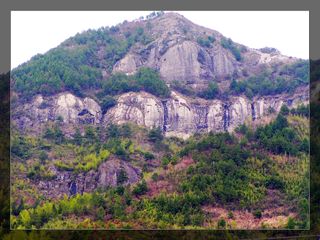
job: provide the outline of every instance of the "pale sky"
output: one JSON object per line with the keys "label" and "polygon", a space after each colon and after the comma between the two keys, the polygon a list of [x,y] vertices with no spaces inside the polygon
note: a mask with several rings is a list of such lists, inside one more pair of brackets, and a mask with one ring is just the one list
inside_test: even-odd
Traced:
{"label": "pale sky", "polygon": [[[305,59],[309,57],[309,11],[176,11],[197,24],[216,30],[225,36],[230,38],[234,41],[245,45],[252,48],[273,47],[277,48],[282,54]],[[11,69],[28,60],[33,56],[39,53],[45,53],[50,49],[55,47],[68,38],[80,32],[90,29],[96,29],[103,26],[110,26],[118,24],[126,20],[130,21],[149,14],[153,11],[11,11]]]}

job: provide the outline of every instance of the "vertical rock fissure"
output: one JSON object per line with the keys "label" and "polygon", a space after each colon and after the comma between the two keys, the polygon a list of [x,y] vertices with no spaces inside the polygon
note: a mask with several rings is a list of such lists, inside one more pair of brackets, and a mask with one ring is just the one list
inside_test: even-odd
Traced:
{"label": "vertical rock fissure", "polygon": [[224,131],[227,131],[230,124],[230,120],[229,107],[226,103],[224,106],[223,117],[223,125]]}
{"label": "vertical rock fissure", "polygon": [[207,129],[208,129],[208,106],[204,106],[194,105],[194,109],[196,113],[196,125],[197,131],[201,132]]}
{"label": "vertical rock fissure", "polygon": [[168,117],[168,111],[167,104],[167,100],[162,100],[163,109],[164,109],[163,124],[163,131],[165,132],[167,131]]}
{"label": "vertical rock fissure", "polygon": [[208,118],[209,108],[210,107],[206,106],[205,111],[205,129],[208,129]]}
{"label": "vertical rock fissure", "polygon": [[254,104],[252,101],[251,105],[252,119],[252,121],[255,121],[256,117]]}

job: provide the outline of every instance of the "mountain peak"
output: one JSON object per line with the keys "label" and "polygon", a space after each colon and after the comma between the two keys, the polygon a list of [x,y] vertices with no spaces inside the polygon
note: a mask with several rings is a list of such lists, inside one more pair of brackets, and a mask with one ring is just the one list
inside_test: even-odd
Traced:
{"label": "mountain peak", "polygon": [[[72,90],[78,93],[94,88],[98,92],[102,81],[108,80],[110,76],[118,72],[130,75],[137,73],[143,67],[151,68],[157,72],[167,85],[171,85],[176,82],[197,94],[205,89],[214,82],[218,84],[219,91],[227,93],[232,80],[242,81],[265,72],[272,72],[271,79],[284,75],[281,70],[284,66],[296,63],[297,59],[281,55],[275,48],[253,49],[237,43],[214,30],[195,24],[177,12],[151,12],[146,18],[142,17],[130,22],[126,21],[113,27],[87,31],[72,37],[56,48],[43,55],[32,59],[26,64],[12,71],[12,77],[17,80],[17,85],[24,90],[29,87],[30,96],[36,93],[56,93],[62,90]],[[48,82],[53,85],[50,91],[46,90],[48,84],[41,80],[49,78]],[[33,78],[29,80],[31,75],[39,77],[39,79]],[[35,66],[30,75],[30,66]],[[48,68],[53,74],[48,76]],[[25,85],[26,82],[35,84]]]}

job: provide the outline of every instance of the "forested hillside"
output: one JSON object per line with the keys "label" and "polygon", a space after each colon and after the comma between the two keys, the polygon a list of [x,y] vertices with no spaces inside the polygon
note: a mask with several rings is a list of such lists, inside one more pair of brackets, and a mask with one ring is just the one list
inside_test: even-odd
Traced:
{"label": "forested hillside", "polygon": [[[39,54],[12,70],[10,78],[11,90],[11,186],[10,221],[12,229],[307,229],[310,225],[309,212],[310,139],[309,86],[309,61],[283,55],[273,48],[254,49],[235,42],[216,31],[199,26],[180,15],[175,13],[154,12],[148,16],[131,22],[125,21],[115,26],[105,27],[76,34],[44,54]],[[315,69],[310,76],[318,76]]]}
{"label": "forested hillside", "polygon": [[[247,228],[246,221],[252,221],[252,228],[287,228],[291,229],[308,227],[309,175],[309,137],[308,122],[305,111],[295,109],[290,112],[284,107],[274,122],[254,130],[249,126],[241,125],[234,134],[228,133],[197,135],[185,141],[174,138],[164,138],[159,129],[147,131],[134,125],[111,125],[104,129],[88,128],[84,136],[77,135],[71,140],[65,138],[59,130],[59,124],[51,127],[39,138],[23,136],[13,132],[12,138],[12,182],[12,210],[11,223],[13,228],[135,228]],[[43,195],[35,183],[42,181],[49,181],[56,178],[56,172],[50,172],[53,166],[65,171],[71,171],[74,175],[96,169],[104,161],[111,161],[116,158],[125,162],[142,168],[141,177],[138,182],[128,185],[128,173],[123,170],[118,173],[116,187],[99,187],[92,192],[78,192],[59,196],[54,189]],[[213,212],[223,208],[218,216]],[[246,215],[246,220],[241,219]]]}

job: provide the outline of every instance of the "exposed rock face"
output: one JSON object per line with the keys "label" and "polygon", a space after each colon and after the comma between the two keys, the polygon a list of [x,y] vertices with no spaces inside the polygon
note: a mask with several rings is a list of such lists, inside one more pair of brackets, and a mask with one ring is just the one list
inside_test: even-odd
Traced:
{"label": "exposed rock face", "polygon": [[[67,171],[57,171],[52,165],[52,167],[57,175],[55,179],[43,181],[39,181],[35,183],[41,191],[46,197],[53,198],[61,198],[65,194],[69,195],[70,189],[70,184],[75,184],[76,188],[76,193],[91,192],[100,187],[104,187],[122,185],[126,185],[135,183],[139,181],[141,177],[140,176],[141,170],[133,166],[129,163],[121,160],[115,159],[110,159],[100,165],[97,171],[91,170],[88,172],[82,172],[76,175],[74,173]],[[119,182],[120,171],[124,171],[127,178],[124,182]]]}
{"label": "exposed rock face", "polygon": [[[141,44],[131,48],[127,54],[114,65],[113,72],[122,72],[129,75],[134,73],[142,66],[150,67],[159,71],[163,79],[168,83],[174,80],[179,81],[195,89],[204,89],[213,78],[222,81],[229,81],[234,73],[241,78],[245,75],[254,75],[261,72],[261,68],[277,64],[281,65],[294,63],[298,59],[282,55],[279,51],[273,48],[252,49],[236,43],[232,43],[241,53],[242,61],[237,61],[231,50],[222,46],[222,39],[225,37],[217,31],[196,25],[177,13],[167,13],[160,17],[150,20],[151,29],[145,29],[146,34],[154,40],[145,45]],[[208,45],[199,44],[199,39],[207,39],[210,36],[216,39]],[[135,23],[144,28],[143,21]]]}
{"label": "exposed rock face", "polygon": [[163,110],[162,106],[161,101],[154,96],[150,94],[145,92],[141,92],[137,93],[130,92],[122,95],[119,97],[117,105],[113,108],[108,111],[104,117],[103,123],[107,123],[112,122],[117,124],[121,124],[129,121],[149,128],[156,127],[163,127]]}
{"label": "exposed rock face", "polygon": [[124,72],[130,75],[135,73],[139,65],[141,65],[141,60],[136,56],[132,54],[127,54],[125,57],[115,64],[114,69],[113,67],[113,72]]}
{"label": "exposed rock face", "polygon": [[117,124],[121,124],[125,122],[132,122],[149,128],[156,127],[162,128],[167,136],[176,136],[186,138],[192,134],[198,132],[210,132],[232,131],[239,125],[247,121],[259,121],[270,114],[271,109],[278,113],[282,105],[285,104],[289,107],[295,107],[301,104],[308,104],[309,99],[305,88],[301,93],[292,95],[286,95],[268,96],[254,99],[253,101],[241,96],[233,97],[228,101],[214,100],[209,101],[201,99],[190,99],[173,91],[170,99],[161,102],[155,97],[146,93],[130,93],[122,95],[119,99],[119,103],[107,113],[104,119],[104,123],[112,122]]}
{"label": "exposed rock face", "polygon": [[197,132],[210,132],[233,131],[236,127],[245,122],[252,121],[258,122],[273,111],[278,113],[282,105],[285,104],[289,107],[295,107],[301,104],[308,104],[309,100],[307,89],[301,89],[298,93],[290,95],[287,94],[261,97],[250,100],[243,96],[233,96],[227,101],[217,100],[192,99],[173,91],[172,90],[170,99],[161,100],[151,94],[144,92],[131,92],[123,94],[118,98],[117,105],[108,110],[106,114],[102,116],[100,106],[93,100],[89,98],[81,99],[69,93],[59,94],[50,98],[44,98],[40,95],[35,97],[33,101],[24,105],[20,106],[13,116],[14,121],[18,122],[18,127],[22,129],[34,126],[38,124],[42,124],[48,121],[54,121],[61,115],[65,124],[83,123],[88,124],[101,124],[106,125],[109,123],[122,124],[127,122],[131,122],[144,127],[151,128],[158,127],[162,129],[167,136],[175,136],[185,138]]}
{"label": "exposed rock face", "polygon": [[87,97],[83,99],[75,96],[70,93],[66,92],[49,97],[45,97],[38,95],[30,102],[20,106],[16,107],[13,112],[13,119],[17,122],[20,129],[23,129],[35,126],[38,126],[49,121],[54,121],[60,118],[65,124],[85,123],[86,124],[99,124],[102,116],[101,109],[99,105],[92,99]]}
{"label": "exposed rock face", "polygon": [[183,43],[177,44],[170,48],[163,55],[160,60],[160,73],[163,77],[165,79],[169,82],[175,80],[182,81],[186,81],[192,83],[200,79],[200,64],[197,60],[198,56],[198,48],[196,44],[192,42],[188,41],[184,41]]}
{"label": "exposed rock face", "polygon": [[120,175],[120,171],[121,171],[125,172],[126,178],[126,180],[123,180],[123,185],[126,185],[138,182],[140,180],[140,176],[141,170],[132,166],[130,163],[118,160],[109,160],[109,161],[102,163],[99,167],[99,173],[98,186],[103,186],[101,187],[110,186],[115,186],[119,185],[119,181],[121,181],[119,177]]}
{"label": "exposed rock face", "polygon": [[[172,92],[171,96],[173,97],[168,101],[167,101],[165,105],[167,109],[166,124],[166,132],[168,136],[172,136],[174,135],[178,136],[183,137],[186,135],[189,136],[190,133],[194,132],[195,127],[194,118],[194,114],[189,103],[188,104],[187,100],[182,97],[174,92]],[[177,134],[173,133],[176,132]]]}
{"label": "exposed rock face", "polygon": [[229,74],[234,72],[237,67],[238,63],[234,60],[234,58],[230,52],[229,52],[220,45],[217,45],[215,49],[214,50],[213,57],[214,71],[215,75],[219,77],[223,77]]}

